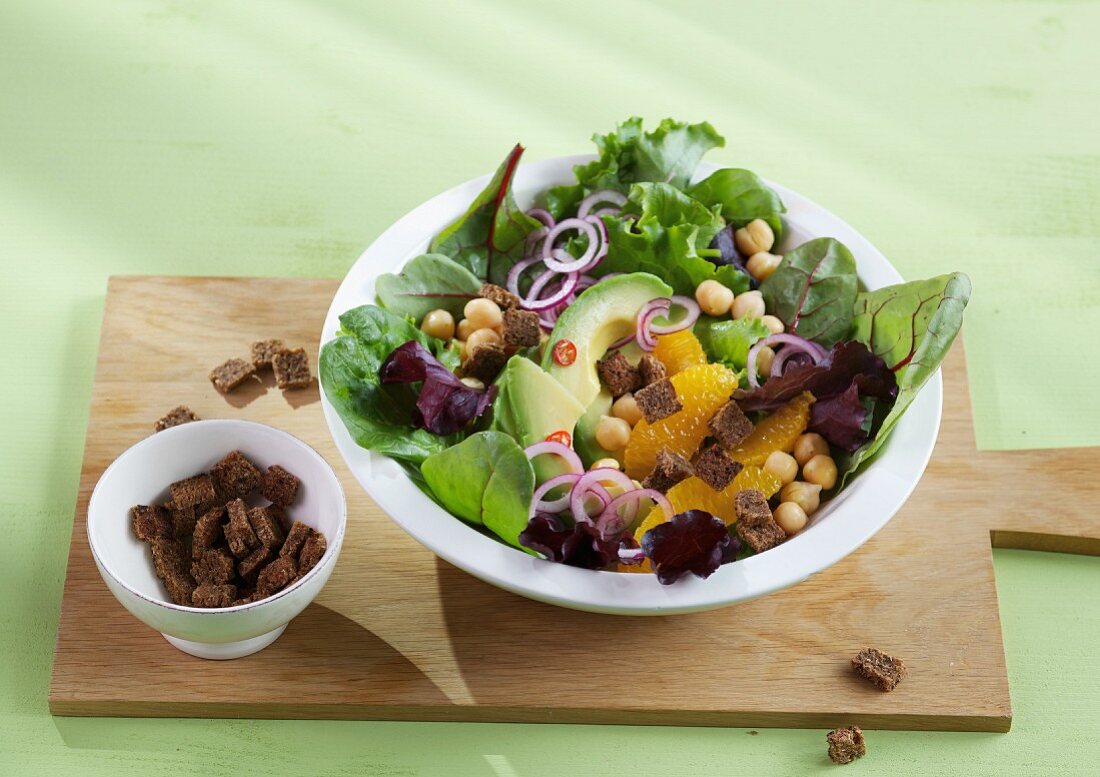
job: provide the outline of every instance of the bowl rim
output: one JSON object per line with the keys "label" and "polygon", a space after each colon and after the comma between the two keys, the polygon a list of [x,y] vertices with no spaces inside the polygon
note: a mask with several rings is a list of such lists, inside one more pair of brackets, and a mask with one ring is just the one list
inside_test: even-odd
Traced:
{"label": "bowl rim", "polygon": [[[322,388],[321,401],[329,430],[344,461],[366,493],[392,521],[437,556],[484,581],[535,600],[586,611],[630,615],[664,615],[708,610],[755,598],[797,584],[854,552],[892,519],[918,485],[934,450],[942,417],[942,376],[939,368],[925,384],[875,460],[853,482],[829,501],[839,509],[854,494],[878,512],[871,520],[852,518],[846,531],[825,535],[806,530],[771,551],[765,563],[755,556],[721,568],[707,580],[686,577],[673,586],[656,587],[656,576],[580,569],[533,557],[473,528],[424,496],[390,458],[362,449],[355,443]],[[461,196],[459,214],[491,178],[490,172],[437,194],[407,212],[371,242],[349,269],[331,301],[319,342],[322,348],[334,336],[341,313],[357,304],[374,304],[374,282],[381,273],[397,271],[419,252],[438,228],[439,208]],[[826,220],[857,257],[862,282],[869,273],[878,277],[871,289],[905,280],[869,240],[836,215],[796,191],[763,179],[783,197],[789,211],[805,211],[801,218]],[[514,182],[518,200],[526,178],[559,176],[596,157],[591,153],[550,158],[519,164]],[[420,498],[424,511],[441,515],[455,526],[447,529],[431,526],[400,500]],[[375,474],[374,469],[385,461],[415,494],[397,495],[398,489],[382,487],[393,474]],[[747,592],[730,593],[717,578],[733,567]],[[884,465],[890,450],[905,458],[905,474],[888,471]],[[902,453],[899,444],[904,429],[919,440],[918,454]],[[727,166],[701,161],[692,180]],[[434,534],[449,534],[465,547],[458,552]],[[808,554],[808,542],[824,537],[823,548]],[[776,555],[801,559],[805,563],[783,566]],[[874,480],[884,480],[885,492],[876,494]],[[539,182],[539,191],[564,179]],[[627,599],[615,595],[632,588]],[[468,551],[472,543],[483,556]],[[612,579],[608,585],[592,574]]]}
{"label": "bowl rim", "polygon": [[[271,604],[299,589],[323,569],[333,564],[344,539],[347,523],[347,503],[342,484],[332,467],[317,450],[294,435],[270,425],[243,419],[200,419],[154,433],[136,442],[116,457],[100,476],[90,496],[86,513],[86,531],[88,542],[96,565],[116,583],[137,598],[170,611],[212,616],[245,612],[263,605]],[[231,426],[276,433],[296,444],[323,464],[332,477],[339,498],[340,510],[337,532],[328,549],[319,563],[295,583],[264,599],[246,604],[215,608],[204,608],[182,605],[149,596],[130,585],[108,564],[100,551],[92,531],[93,511],[97,496],[111,472],[125,458],[137,454],[155,438],[172,439],[182,433],[181,429],[198,424],[213,426]]]}

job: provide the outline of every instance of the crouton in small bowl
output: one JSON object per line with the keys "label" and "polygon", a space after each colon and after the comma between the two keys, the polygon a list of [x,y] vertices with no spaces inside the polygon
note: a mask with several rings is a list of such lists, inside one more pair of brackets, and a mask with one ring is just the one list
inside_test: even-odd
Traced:
{"label": "crouton in small bowl", "polygon": [[87,518],[88,537],[94,560],[109,590],[128,611],[184,652],[201,658],[228,659],[246,656],[269,646],[317,595],[332,573],[346,530],[346,505],[342,488],[332,468],[315,450],[290,434],[262,424],[238,420],[195,421],[158,432],[130,447],[105,470],[91,495]]}

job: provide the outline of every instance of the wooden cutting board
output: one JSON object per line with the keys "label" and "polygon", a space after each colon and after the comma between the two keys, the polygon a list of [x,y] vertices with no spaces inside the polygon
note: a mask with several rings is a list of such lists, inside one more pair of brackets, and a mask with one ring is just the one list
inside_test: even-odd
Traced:
{"label": "wooden cutting board", "polygon": [[[523,599],[488,585],[439,560],[402,532],[363,494],[335,450],[323,419],[317,388],[285,395],[268,382],[222,398],[205,379],[210,368],[231,356],[245,356],[251,340],[275,336],[306,348],[315,364],[318,337],[336,280],[116,277],[109,283],[49,698],[50,710],[60,715],[322,718],[818,727],[853,723],[869,728],[1007,731],[1011,713],[990,545],[1100,554],[1100,515],[1083,509],[1100,498],[1094,475],[1095,450],[975,451],[962,347],[956,347],[945,364],[945,407],[939,442],[926,474],[907,505],[876,537],[840,563],[794,588],[718,611],[660,618],[628,618],[575,612]],[[313,445],[335,466],[349,498],[349,526],[341,558],[326,589],[271,648],[243,660],[205,662],[179,652],[117,604],[99,577],[86,542],[85,513],[91,489],[107,465],[126,448],[151,432],[154,419],[181,402],[205,418],[247,418],[281,427]],[[863,646],[875,646],[905,659],[911,676],[889,695],[852,676],[848,659]]]}

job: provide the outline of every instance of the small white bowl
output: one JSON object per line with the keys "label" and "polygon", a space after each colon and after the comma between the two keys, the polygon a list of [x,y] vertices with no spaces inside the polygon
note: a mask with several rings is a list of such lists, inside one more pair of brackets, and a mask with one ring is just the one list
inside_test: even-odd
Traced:
{"label": "small white bowl", "polygon": [[[159,632],[176,648],[203,659],[233,659],[254,653],[273,643],[292,620],[316,597],[332,573],[346,530],[346,504],[342,488],[332,468],[314,449],[286,432],[254,422],[235,420],[206,420],[193,422],[159,432],[131,446],[106,469],[91,495],[87,518],[88,539],[97,568],[115,598],[138,619]],[[149,546],[132,535],[130,509],[134,504],[157,504],[168,499],[168,484],[208,470],[218,461],[235,448],[263,469],[276,463],[300,478],[302,485],[288,515],[325,534],[328,549],[318,564],[299,581],[265,600],[233,607],[208,609],[177,605],[167,600],[166,591],[155,575]]]}
{"label": "small white bowl", "polygon": [[[835,564],[873,536],[899,510],[920,480],[936,442],[942,409],[942,380],[938,370],[920,392],[872,463],[839,494],[821,506],[804,531],[774,549],[722,567],[707,580],[687,576],[671,586],[661,586],[654,575],[584,570],[539,559],[504,545],[455,518],[422,493],[394,461],[357,446],[323,391],[322,403],[331,434],[347,464],[368,495],[405,531],[446,561],[493,585],[542,602],[586,611],[628,615],[665,615],[706,610],[757,597],[791,586]],[[432,237],[461,215],[489,181],[490,173],[448,190],[413,209],[378,237],[352,266],[332,301],[322,333],[322,345],[337,336],[340,313],[375,300],[375,282],[380,274],[398,271],[407,261],[426,250]],[[903,281],[899,273],[867,239],[835,215],[791,189],[769,182],[786,204],[785,231],[775,250],[781,254],[815,237],[833,236],[852,251],[863,286],[872,290]],[[537,194],[553,185],[574,183],[573,166],[593,160],[592,154],[548,159],[519,165],[512,187],[519,207],[531,207]],[[719,167],[705,161],[696,168],[696,181]]]}

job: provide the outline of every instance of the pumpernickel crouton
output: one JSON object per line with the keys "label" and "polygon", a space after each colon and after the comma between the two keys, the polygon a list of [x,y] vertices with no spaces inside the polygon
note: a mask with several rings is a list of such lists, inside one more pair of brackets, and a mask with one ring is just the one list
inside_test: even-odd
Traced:
{"label": "pumpernickel crouton", "polygon": [[314,567],[322,558],[327,548],[327,542],[323,534],[316,531],[312,531],[303,545],[298,558],[298,573],[303,576]]}
{"label": "pumpernickel crouton", "polygon": [[254,368],[258,371],[264,368],[271,367],[275,354],[285,349],[284,342],[280,339],[269,339],[253,342],[251,346],[251,360]]}
{"label": "pumpernickel crouton", "polygon": [[192,536],[192,559],[197,560],[202,557],[203,552],[218,543],[223,537],[223,525],[226,511],[224,506],[217,506],[203,513],[196,522],[194,532]]}
{"label": "pumpernickel crouton", "polygon": [[170,538],[174,536],[173,527],[169,512],[164,508],[158,505],[136,505],[131,508],[132,524],[133,533],[139,540],[148,542],[160,538]]}
{"label": "pumpernickel crouton", "polygon": [[832,762],[841,765],[850,763],[866,754],[865,740],[861,729],[855,725],[831,731],[827,734],[828,756]]}
{"label": "pumpernickel crouton", "polygon": [[217,391],[223,394],[228,394],[246,381],[253,377],[255,373],[255,367],[250,363],[238,358],[231,358],[213,369],[208,376]]}
{"label": "pumpernickel crouton", "polygon": [[271,502],[282,507],[287,507],[294,501],[301,483],[299,478],[278,465],[273,465],[263,474],[262,495]]}
{"label": "pumpernickel crouton", "polygon": [[501,330],[503,343],[508,346],[521,347],[537,346],[540,341],[541,332],[538,314],[533,311],[524,310],[514,307],[503,309]]}
{"label": "pumpernickel crouton", "polygon": [[284,349],[274,354],[272,358],[272,365],[278,389],[301,389],[309,387],[312,383],[312,375],[310,370],[308,355],[302,347],[294,349]]}
{"label": "pumpernickel crouton", "polygon": [[250,523],[257,538],[262,546],[272,549],[276,549],[282,546],[285,540],[285,534],[283,528],[283,513],[282,508],[276,505],[253,508],[248,513]]}
{"label": "pumpernickel crouton", "polygon": [[305,542],[313,531],[311,527],[306,524],[299,521],[295,521],[288,532],[285,542],[279,552],[279,556],[288,556],[294,559],[297,559]]}
{"label": "pumpernickel crouton", "polygon": [[229,518],[228,522],[224,528],[224,535],[231,551],[239,559],[249,555],[260,543],[249,521],[247,508],[242,500],[238,498],[227,503],[226,508]]}
{"label": "pumpernickel crouton", "polygon": [[259,469],[246,457],[239,450],[234,450],[213,466],[210,473],[219,495],[224,496],[227,500],[233,498],[246,498],[255,490],[260,487],[263,475]]}
{"label": "pumpernickel crouton", "polygon": [[255,583],[261,570],[273,556],[273,552],[271,548],[262,545],[240,561],[238,565],[238,573],[246,582]]}
{"label": "pumpernickel crouton", "polygon": [[495,284],[485,283],[481,287],[477,296],[493,301],[503,310],[511,308],[517,308],[521,305],[519,298],[505,289]]}
{"label": "pumpernickel crouton", "polygon": [[509,357],[501,345],[491,343],[479,346],[469,355],[463,365],[463,371],[466,376],[475,378],[487,386],[494,381],[506,364]]}
{"label": "pumpernickel crouton", "polygon": [[695,475],[702,480],[715,491],[721,491],[726,488],[743,467],[740,463],[730,458],[720,445],[715,444],[706,448],[699,454],[694,463]]}
{"label": "pumpernickel crouton", "polygon": [[286,556],[280,556],[262,569],[257,579],[257,591],[265,596],[275,593],[285,587],[297,574],[297,565],[294,559]]}
{"label": "pumpernickel crouton", "polygon": [[891,692],[907,675],[907,670],[903,661],[882,652],[874,648],[864,648],[851,661],[853,669],[861,676],[870,681],[882,692]]}
{"label": "pumpernickel crouton", "polygon": [[170,428],[194,421],[199,420],[195,414],[187,406],[181,405],[174,408],[155,422],[154,427],[155,432],[159,432],[164,430]]}
{"label": "pumpernickel crouton", "polygon": [[209,474],[201,474],[170,484],[169,489],[173,504],[178,508],[193,507],[214,499],[216,495],[214,484]]}
{"label": "pumpernickel crouton", "polygon": [[637,366],[639,377],[639,386],[645,387],[657,382],[663,380],[667,377],[667,371],[664,364],[655,356],[647,353],[642,356]]}
{"label": "pumpernickel crouton", "polygon": [[192,604],[197,607],[212,608],[232,606],[237,596],[237,586],[230,584],[222,584],[204,583],[197,586],[192,593]]}
{"label": "pumpernickel crouton", "polygon": [[711,434],[725,449],[730,450],[734,449],[752,433],[754,426],[735,401],[730,400],[719,409],[708,421],[708,428]]}
{"label": "pumpernickel crouton", "polygon": [[653,423],[680,411],[683,407],[670,380],[666,378],[634,392],[634,398],[648,423]]}
{"label": "pumpernickel crouton", "polygon": [[673,486],[695,473],[690,462],[682,456],[666,448],[662,448],[657,451],[655,467],[645,479],[642,484],[644,488],[651,488],[665,493]]}
{"label": "pumpernickel crouton", "polygon": [[736,530],[742,539],[757,553],[761,553],[782,543],[786,536],[774,519],[763,492],[757,489],[747,489],[738,492],[735,498]]}
{"label": "pumpernickel crouton", "polygon": [[191,577],[200,585],[205,583],[220,584],[228,583],[233,579],[235,572],[235,561],[232,555],[224,548],[220,547],[204,551],[201,557],[191,563]]}
{"label": "pumpernickel crouton", "polygon": [[635,390],[639,384],[639,375],[638,368],[630,363],[621,352],[616,351],[597,362],[597,372],[600,380],[614,398]]}

